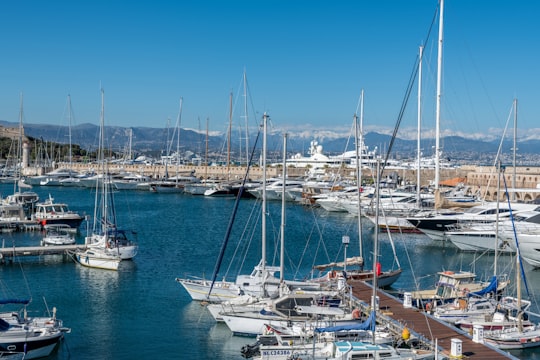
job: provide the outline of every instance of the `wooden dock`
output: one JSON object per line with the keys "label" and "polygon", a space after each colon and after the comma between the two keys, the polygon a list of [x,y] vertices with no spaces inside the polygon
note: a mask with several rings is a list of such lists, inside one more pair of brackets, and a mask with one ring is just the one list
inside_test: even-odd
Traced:
{"label": "wooden dock", "polygon": [[[518,359],[507,352],[483,344],[474,342],[468,334],[448,324],[438,320],[422,311],[416,308],[405,308],[402,301],[387,293],[381,290],[378,290],[380,316],[379,319],[384,318],[388,318],[407,327],[411,332],[419,335],[431,340],[437,340],[438,347],[443,349],[443,353],[450,356],[452,339],[458,339],[462,341],[462,359],[476,359],[480,360],[485,359],[493,360],[500,359]],[[373,293],[373,288],[369,285],[361,281],[349,281],[354,297],[367,304],[370,304]]]}
{"label": "wooden dock", "polygon": [[10,258],[21,256],[37,256],[48,255],[67,254],[78,249],[85,249],[87,245],[76,244],[72,245],[65,245],[43,246],[19,247],[6,247],[0,248],[0,259],[4,260]]}

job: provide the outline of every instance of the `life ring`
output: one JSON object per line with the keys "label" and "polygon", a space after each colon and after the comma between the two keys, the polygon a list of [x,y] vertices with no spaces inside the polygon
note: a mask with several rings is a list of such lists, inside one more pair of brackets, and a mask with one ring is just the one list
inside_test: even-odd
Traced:
{"label": "life ring", "polygon": [[355,319],[360,319],[360,310],[357,308],[355,308],[352,312],[352,318]]}
{"label": "life ring", "polygon": [[332,279],[336,278],[337,274],[335,270],[332,270],[334,271],[330,271],[328,274],[328,276],[331,280]]}
{"label": "life ring", "polygon": [[444,274],[448,275],[452,275],[455,273],[452,271],[444,271]]}
{"label": "life ring", "polygon": [[432,308],[432,304],[431,302],[427,302],[425,305],[425,310],[428,312],[430,312]]}

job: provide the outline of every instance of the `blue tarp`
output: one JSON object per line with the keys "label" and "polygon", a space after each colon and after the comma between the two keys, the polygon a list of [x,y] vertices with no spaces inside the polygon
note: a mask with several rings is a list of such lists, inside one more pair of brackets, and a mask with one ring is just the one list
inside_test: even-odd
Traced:
{"label": "blue tarp", "polygon": [[357,324],[337,326],[321,328],[316,328],[314,332],[334,332],[340,331],[363,330],[368,330],[373,331],[375,330],[376,316],[374,311],[372,311],[367,319],[363,322]]}
{"label": "blue tarp", "polygon": [[491,280],[490,284],[486,287],[476,292],[472,292],[468,294],[469,298],[471,296],[483,296],[489,293],[491,293],[496,294],[497,292],[498,285],[497,276],[494,275]]}

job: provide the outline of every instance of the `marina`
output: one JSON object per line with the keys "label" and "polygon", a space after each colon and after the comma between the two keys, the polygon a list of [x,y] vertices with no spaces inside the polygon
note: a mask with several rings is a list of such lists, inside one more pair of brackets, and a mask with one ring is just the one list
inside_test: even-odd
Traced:
{"label": "marina", "polygon": [[[88,351],[87,337],[106,342],[107,334],[117,333],[117,346],[104,348],[104,358],[123,358],[125,354],[121,348],[130,348],[133,343],[144,341],[155,349],[174,357],[195,356],[202,359],[240,359],[240,347],[253,340],[233,335],[224,324],[216,323],[205,308],[192,300],[174,280],[178,276],[205,274],[209,278],[215,265],[230,212],[234,203],[233,198],[217,198],[184,194],[166,194],[136,191],[116,192],[119,219],[136,230],[140,251],[133,261],[123,261],[117,272],[78,267],[64,252],[75,247],[83,247],[86,224],[81,225],[76,245],[55,248],[38,246],[42,236],[41,230],[2,233],[3,256],[10,259],[0,269],[4,281],[11,284],[10,289],[22,279],[16,273],[21,265],[33,289],[46,298],[49,305],[54,304],[65,324],[73,329],[52,359],[67,359],[73,350]],[[395,293],[427,287],[436,280],[428,276],[441,270],[474,267],[481,278],[488,278],[493,261],[492,256],[461,252],[448,242],[435,242],[423,234],[394,234],[398,254],[402,262],[403,273],[388,291]],[[296,224],[287,228],[288,248],[287,252],[291,259],[299,259],[315,228],[324,228],[320,234],[332,262],[343,257],[342,236],[349,233],[351,240],[356,237],[356,217],[346,214],[334,214],[317,207],[303,206],[290,202],[286,205],[289,224]],[[460,333],[430,319],[428,325],[425,314],[415,309],[404,310],[403,304],[380,293],[381,316],[387,316],[429,339],[440,339],[439,346],[448,352],[451,337],[463,340],[463,354],[468,358],[484,358],[482,346],[472,343],[470,335]],[[74,210],[82,214],[91,214],[96,193],[87,188],[61,188],[63,200]],[[312,259],[301,265],[288,264],[286,272],[289,277],[298,271],[309,277],[314,263],[325,263],[329,260],[319,252],[311,251]],[[134,325],[154,313],[158,323],[169,322],[172,333],[167,339],[156,336],[159,331],[148,323],[143,327]],[[381,262],[384,269],[391,266],[389,235],[381,234]],[[239,219],[247,219],[257,199],[243,199],[239,208]],[[353,284],[353,295],[362,301],[368,301],[371,288]],[[534,292],[540,291],[540,273],[528,268],[527,275]],[[518,358],[540,359],[535,349],[510,352]],[[260,250],[253,246],[247,250],[252,266],[256,265]],[[95,301],[74,306],[73,299],[83,296],[97,297]],[[269,205],[268,214],[280,214],[281,203],[272,200]],[[54,188],[34,187],[40,197],[55,192]],[[373,237],[373,228],[363,228],[368,248]],[[178,349],[177,344],[184,341],[190,341],[196,345],[191,349]],[[146,349],[133,351],[132,357],[152,356]],[[510,256],[503,256],[500,263],[510,271]],[[488,356],[505,358],[506,353],[495,352]],[[276,218],[268,233],[274,233],[278,222]],[[128,317],[123,316],[127,308],[132,314]],[[2,185],[4,192],[9,191],[9,186]],[[355,255],[352,243],[348,251]],[[534,302],[532,312],[539,311]],[[84,318],[92,319],[90,327]],[[17,256],[10,258],[14,248]],[[237,229],[232,235],[241,236]],[[415,286],[414,277],[420,283]],[[79,355],[81,359],[92,358]],[[157,309],[169,308],[164,312]],[[275,242],[274,234],[270,241]]]}

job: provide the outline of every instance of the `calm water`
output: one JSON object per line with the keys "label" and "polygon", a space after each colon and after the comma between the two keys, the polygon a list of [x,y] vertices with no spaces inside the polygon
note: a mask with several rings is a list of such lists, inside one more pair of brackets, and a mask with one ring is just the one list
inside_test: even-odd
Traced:
{"label": "calm water", "polygon": [[[84,268],[61,256],[19,259],[12,264],[0,266],[1,296],[18,297],[32,296],[30,314],[41,315],[47,307],[57,307],[59,316],[72,331],[52,359],[152,359],[156,358],[241,359],[240,347],[253,339],[232,336],[225,325],[216,324],[204,307],[192,301],[174,279],[188,275],[211,277],[235,200],[172,194],[156,194],[148,192],[117,192],[115,196],[119,225],[136,231],[140,250],[133,262],[122,262],[119,272]],[[349,256],[358,254],[356,218],[341,214],[328,214],[322,211],[291,204],[287,206],[286,238],[287,246],[286,272],[288,276],[307,277],[313,264],[343,259],[342,235],[351,236],[351,244],[347,250]],[[459,253],[453,246],[432,243],[427,237],[416,235],[393,235],[403,274],[393,287],[398,290],[432,286],[437,279],[431,274],[444,269],[473,269],[480,277],[487,278],[492,274],[493,257]],[[252,224],[261,216],[255,200],[241,201],[220,277],[229,269],[229,274],[248,273],[260,258],[260,232]],[[35,187],[35,191],[45,200],[50,193],[57,201],[69,203],[71,210],[93,215],[94,194],[91,190],[75,188]],[[42,236],[40,232],[0,234],[4,246],[38,244]],[[279,239],[280,203],[269,203],[268,242],[273,243]],[[393,258],[388,237],[380,235],[383,268],[392,267]],[[540,290],[540,271],[527,269],[527,277],[535,300]],[[365,228],[364,255],[370,265],[373,231]],[[514,354],[522,358],[540,359],[540,350]],[[503,257],[499,263],[504,272],[510,272],[509,257]],[[2,183],[0,190],[4,196],[13,192],[13,187]],[[86,226],[84,222],[78,240],[81,244]],[[269,251],[268,259],[278,258],[273,251]],[[239,260],[230,265],[234,252]],[[539,311],[535,302],[533,311]]]}

